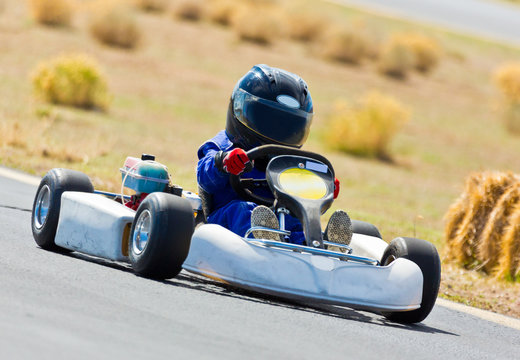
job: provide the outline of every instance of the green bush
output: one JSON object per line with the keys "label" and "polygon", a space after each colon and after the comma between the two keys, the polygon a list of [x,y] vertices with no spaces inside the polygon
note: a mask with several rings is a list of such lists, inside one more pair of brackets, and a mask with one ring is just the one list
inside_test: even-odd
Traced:
{"label": "green bush", "polygon": [[370,92],[353,105],[349,105],[344,102],[338,102],[335,111],[329,119],[326,138],[327,143],[334,149],[360,156],[390,159],[388,148],[389,143],[409,118],[409,111],[395,99],[376,92]]}
{"label": "green bush", "polygon": [[72,54],[74,55],[63,55],[40,64],[37,68],[32,78],[34,89],[37,96],[48,102],[89,109],[95,108],[100,109],[106,109],[109,103],[110,97],[108,93],[106,80],[99,70],[97,62],[89,57],[84,55]]}

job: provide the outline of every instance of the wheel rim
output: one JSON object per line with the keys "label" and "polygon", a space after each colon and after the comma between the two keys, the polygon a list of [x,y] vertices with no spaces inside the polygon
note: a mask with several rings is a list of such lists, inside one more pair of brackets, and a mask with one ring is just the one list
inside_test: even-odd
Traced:
{"label": "wheel rim", "polygon": [[132,246],[133,252],[138,255],[142,253],[145,249],[148,243],[150,237],[151,229],[151,214],[149,210],[144,210],[140,215],[136,223],[133,237]]}
{"label": "wheel rim", "polygon": [[50,189],[48,185],[44,185],[40,190],[38,194],[37,199],[35,204],[34,217],[34,225],[37,229],[41,229],[45,223],[48,215],[50,203],[51,193]]}

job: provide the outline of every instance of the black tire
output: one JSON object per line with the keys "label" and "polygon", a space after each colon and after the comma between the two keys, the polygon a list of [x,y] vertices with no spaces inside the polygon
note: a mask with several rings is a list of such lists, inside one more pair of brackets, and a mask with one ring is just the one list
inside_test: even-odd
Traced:
{"label": "black tire", "polygon": [[352,225],[353,233],[361,234],[376,237],[382,239],[382,237],[377,227],[370,223],[364,221],[358,220],[350,220],[352,221]]}
{"label": "black tire", "polygon": [[192,235],[194,230],[194,219],[192,207],[186,199],[170,194],[157,192],[148,195],[139,207],[133,222],[130,234],[129,249],[129,258],[135,273],[141,276],[156,279],[166,279],[175,277],[182,270],[182,265],[188,254]]}
{"label": "black tire", "polygon": [[383,312],[384,316],[393,321],[401,323],[418,323],[425,319],[431,311],[436,301],[439,289],[441,277],[441,268],[439,255],[435,247],[428,241],[412,238],[404,237],[400,237],[395,239],[389,244],[384,253],[380,262],[384,266],[389,264],[394,260],[398,258],[405,258],[412,261],[418,265],[422,272],[423,276],[423,283],[422,300],[420,308],[411,311],[401,312]]}
{"label": "black tire", "polygon": [[[61,197],[64,191],[94,192],[94,188],[88,176],[80,172],[73,170],[56,168],[51,170],[43,177],[38,188],[33,204],[31,223],[33,235],[36,243],[42,248],[46,250],[63,252],[67,250],[56,245],[54,241],[58,224],[61,204]],[[42,210],[46,208],[48,209],[46,213]]]}

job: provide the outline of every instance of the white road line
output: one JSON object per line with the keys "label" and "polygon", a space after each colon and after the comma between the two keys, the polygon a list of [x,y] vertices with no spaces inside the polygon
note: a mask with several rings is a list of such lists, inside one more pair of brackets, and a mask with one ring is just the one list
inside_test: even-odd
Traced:
{"label": "white road line", "polygon": [[487,321],[489,321],[518,330],[520,330],[520,319],[518,319],[495,313],[485,310],[477,308],[472,307],[440,298],[437,298],[436,304],[447,308],[472,315]]}
{"label": "white road line", "polygon": [[19,181],[27,184],[32,185],[38,186],[40,182],[41,179],[35,176],[33,176],[17,171],[3,167],[0,167],[0,176]]}

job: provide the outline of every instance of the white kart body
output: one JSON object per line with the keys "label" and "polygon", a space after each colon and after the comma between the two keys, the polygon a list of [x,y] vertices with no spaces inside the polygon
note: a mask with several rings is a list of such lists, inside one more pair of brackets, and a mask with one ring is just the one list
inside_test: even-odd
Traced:
{"label": "white kart body", "polygon": [[61,208],[55,242],[60,247],[103,258],[118,261],[128,261],[127,251],[130,229],[135,215],[134,211],[116,202],[98,194],[79,192],[63,192],[61,199]]}
{"label": "white kart body", "polygon": [[[344,261],[336,258],[268,247],[258,242],[247,240],[218,225],[206,224],[196,229],[191,241],[190,251],[183,265],[186,270],[243,288],[294,299],[341,305],[372,310],[405,311],[419,308],[422,297],[423,279],[422,272],[416,264],[404,258],[398,258],[387,266],[378,266],[351,261]],[[127,251],[131,225],[135,215],[134,211],[101,195],[81,192],[64,192],[61,199],[61,209],[55,243],[64,248],[115,261],[128,261]],[[352,255],[363,256],[379,260],[388,244],[379,238],[354,233],[351,245],[353,249]]]}
{"label": "white kart body", "polygon": [[[400,257],[387,266],[378,266],[288,250],[267,247],[262,244],[249,241],[218,225],[207,224],[198,228],[193,235],[188,256],[183,265],[186,270],[237,286],[265,293],[293,299],[348,306],[373,310],[402,311],[413,310],[420,307],[422,297],[423,277],[420,268],[413,262]],[[352,254],[380,259],[387,244],[379,238],[358,234],[354,234],[351,245],[354,249]]]}

